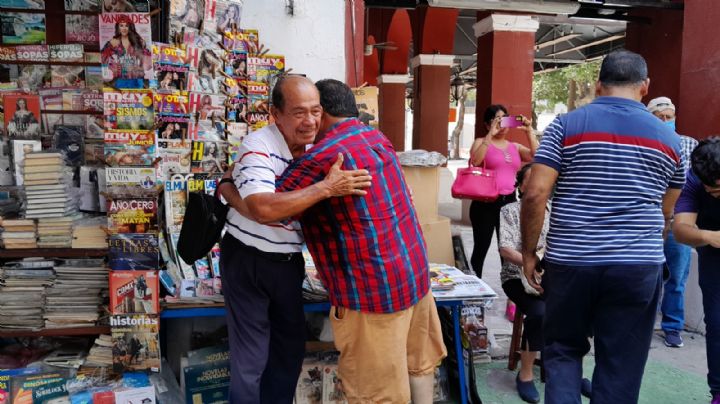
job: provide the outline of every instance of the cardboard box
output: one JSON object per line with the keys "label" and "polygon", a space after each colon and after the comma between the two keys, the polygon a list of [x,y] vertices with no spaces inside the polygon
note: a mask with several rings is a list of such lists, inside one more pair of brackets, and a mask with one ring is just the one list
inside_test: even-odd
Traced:
{"label": "cardboard box", "polygon": [[437,219],[438,211],[439,177],[439,167],[415,167],[403,166],[403,170],[406,182],[411,192],[413,201],[420,223],[422,224],[433,221]]}
{"label": "cardboard box", "polygon": [[450,226],[450,219],[442,216],[435,216],[434,220],[425,223],[421,223],[421,227],[427,248],[429,261],[432,263],[446,264],[451,266],[455,266],[455,262],[452,241]]}

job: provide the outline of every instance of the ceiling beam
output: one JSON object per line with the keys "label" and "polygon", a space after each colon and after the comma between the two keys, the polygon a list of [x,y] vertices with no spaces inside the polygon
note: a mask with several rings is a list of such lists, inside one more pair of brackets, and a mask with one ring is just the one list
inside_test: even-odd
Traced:
{"label": "ceiling beam", "polygon": [[568,34],[551,40],[540,43],[535,46],[536,50],[537,51],[550,46],[576,38],[580,36],[582,36],[582,34]]}
{"label": "ceiling beam", "polygon": [[567,49],[556,52],[546,55],[546,57],[555,56],[587,48],[593,46],[599,45],[605,43],[624,38],[626,34],[622,33],[624,34],[615,35],[580,45]]}
{"label": "ceiling beam", "polygon": [[588,60],[582,59],[558,59],[543,57],[536,57],[533,61],[540,63],[545,63],[568,64],[579,64],[584,63]]}

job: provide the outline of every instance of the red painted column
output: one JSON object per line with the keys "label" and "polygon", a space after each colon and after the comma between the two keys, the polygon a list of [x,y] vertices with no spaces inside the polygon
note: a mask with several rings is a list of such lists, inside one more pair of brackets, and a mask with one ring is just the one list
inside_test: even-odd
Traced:
{"label": "red painted column", "polygon": [[450,67],[454,64],[454,55],[431,55],[423,54],[415,57],[410,61],[414,72],[413,127],[413,137],[412,148],[438,152],[444,155],[448,155],[448,123],[450,96]]}
{"label": "red painted column", "polygon": [[405,151],[405,104],[406,84],[409,80],[409,75],[404,75],[394,74],[392,75],[382,75],[378,77],[379,89],[379,113],[380,129],[391,142],[397,152]]}
{"label": "red painted column", "polygon": [[716,134],[720,133],[720,115],[716,112],[720,110],[720,62],[720,23],[720,8],[714,0],[694,0],[684,2],[684,22],[682,46],[682,58],[680,72],[680,80],[678,120],[678,132],[701,139]]}
{"label": "red painted column", "polygon": [[[509,114],[531,116],[532,89],[535,39],[535,33],[538,27],[538,22],[529,16],[517,15],[493,14],[474,24],[475,34],[478,40],[477,101],[475,137],[485,136],[486,130],[483,120],[483,114],[486,107],[492,104],[503,104],[508,110]],[[516,128],[509,131],[509,139],[527,145],[527,137]]]}
{"label": "red painted column", "polygon": [[633,11],[633,16],[644,17],[651,20],[651,24],[637,23],[631,23],[627,25],[625,44],[626,49],[641,54],[646,60],[651,82],[648,96],[644,100],[645,104],[654,98],[662,96],[670,97],[678,108],[677,114],[681,115],[682,107],[679,102],[680,86],[680,75],[683,46],[683,10],[655,9],[639,9]]}
{"label": "red painted column", "polygon": [[364,0],[350,0],[346,1],[345,14],[345,47],[346,69],[346,83],[351,87],[357,87],[361,85],[364,76],[363,73],[364,32],[365,27],[364,25],[365,7]]}

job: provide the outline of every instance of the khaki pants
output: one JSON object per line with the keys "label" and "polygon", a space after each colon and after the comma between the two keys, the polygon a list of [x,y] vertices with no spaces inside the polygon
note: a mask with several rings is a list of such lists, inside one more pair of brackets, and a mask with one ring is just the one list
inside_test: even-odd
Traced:
{"label": "khaki pants", "polygon": [[349,403],[409,403],[410,397],[409,376],[420,376],[432,373],[437,365],[447,354],[443,341],[440,323],[432,294],[428,292],[416,305],[400,312],[387,314],[367,313],[350,310],[340,307],[333,307],[329,315],[335,338],[335,344],[340,353],[338,373],[342,382],[344,392]]}

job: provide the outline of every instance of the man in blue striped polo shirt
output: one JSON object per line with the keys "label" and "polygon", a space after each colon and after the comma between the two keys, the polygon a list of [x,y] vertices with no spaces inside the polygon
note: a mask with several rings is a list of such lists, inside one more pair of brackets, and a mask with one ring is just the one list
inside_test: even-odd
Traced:
{"label": "man in blue striped polo shirt", "polygon": [[[546,313],[544,327],[546,344],[543,355],[547,378],[545,403],[580,403],[581,359],[590,349],[589,336],[594,335],[596,365],[592,382],[592,403],[636,403],[652,336],[665,259],[663,252],[663,236],[684,181],[684,165],[679,136],[650,113],[640,101],[648,92],[649,82],[645,60],[639,55],[625,50],[609,54],[603,61],[596,89],[598,97],[590,104],[558,118],[547,128],[535,158],[536,162],[524,200],[521,214],[524,272],[530,284],[546,295]],[[546,254],[541,263],[535,252],[545,213],[545,206],[554,187]]]}

